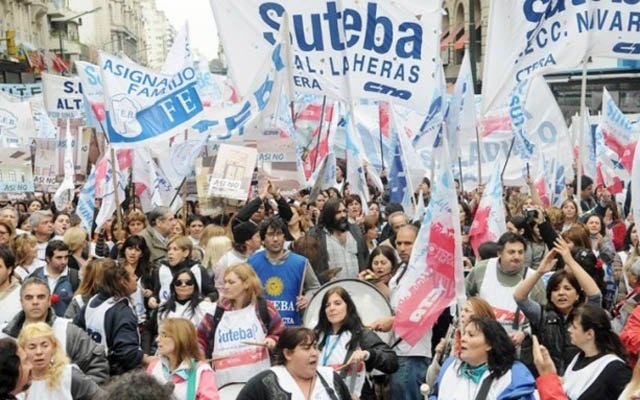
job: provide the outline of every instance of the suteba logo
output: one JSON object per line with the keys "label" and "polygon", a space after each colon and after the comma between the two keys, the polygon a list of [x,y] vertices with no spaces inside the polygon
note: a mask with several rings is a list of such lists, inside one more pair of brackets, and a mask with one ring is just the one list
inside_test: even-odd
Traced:
{"label": "suteba logo", "polygon": [[[328,1],[326,5],[326,12],[305,15],[301,14],[295,14],[291,16],[293,22],[291,36],[296,48],[303,52],[322,51],[330,49],[340,51],[356,46],[380,54],[386,54],[393,50],[399,59],[421,59],[423,29],[419,23],[410,21],[400,23],[396,28],[393,22],[388,16],[378,15],[378,4],[374,2],[367,3],[366,14],[364,18],[357,9],[345,8],[339,11],[335,1]],[[263,32],[264,39],[272,44],[277,43],[274,35],[280,28],[282,18],[285,12],[284,5],[274,2],[267,2],[259,5],[259,13],[262,20],[272,31]],[[328,41],[325,37],[324,32],[328,32]]]}

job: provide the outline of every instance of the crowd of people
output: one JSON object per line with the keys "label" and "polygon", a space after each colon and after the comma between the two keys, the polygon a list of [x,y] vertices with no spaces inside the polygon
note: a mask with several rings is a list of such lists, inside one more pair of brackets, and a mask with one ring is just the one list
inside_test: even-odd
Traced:
{"label": "crowd of people", "polygon": [[[581,188],[574,193],[575,182],[566,183],[566,198],[561,207],[543,206],[534,187],[505,189],[506,229],[497,242],[482,243],[476,255],[471,248],[468,235],[482,192],[458,193],[463,248],[467,303],[445,309],[433,327],[413,346],[393,332],[394,315],[378,313],[358,288],[372,290],[394,311],[404,295],[400,289],[420,228],[400,204],[388,202],[384,194],[374,192],[367,205],[350,192],[340,169],[336,187],[314,193],[304,190],[287,199],[270,181],[259,195],[235,211],[205,216],[191,203],[176,214],[166,206],[142,211],[135,199],[128,199],[122,215],[89,233],[82,229],[72,201],[63,211],[41,199],[5,204],[0,211],[0,399],[125,398],[133,389],[157,399],[283,399],[537,399],[640,399],[640,307],[640,244],[631,216],[604,187],[596,187],[588,177],[581,177]],[[428,201],[431,183],[425,178],[419,193]],[[305,310],[314,310],[313,324],[305,326]]]}

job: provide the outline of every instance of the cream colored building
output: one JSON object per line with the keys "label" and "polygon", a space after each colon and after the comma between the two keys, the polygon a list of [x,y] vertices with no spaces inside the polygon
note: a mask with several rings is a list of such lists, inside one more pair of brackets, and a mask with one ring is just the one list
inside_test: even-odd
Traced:
{"label": "cream colored building", "polygon": [[141,0],[141,10],[143,23],[142,26],[142,37],[146,44],[146,53],[147,57],[146,62],[147,66],[154,69],[160,69],[163,64],[176,35],[176,30],[171,24],[163,11],[159,11],[156,7],[154,0]]}

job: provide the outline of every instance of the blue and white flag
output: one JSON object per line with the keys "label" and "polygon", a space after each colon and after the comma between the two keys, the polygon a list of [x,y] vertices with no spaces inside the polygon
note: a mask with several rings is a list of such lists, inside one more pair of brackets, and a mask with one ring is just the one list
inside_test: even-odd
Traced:
{"label": "blue and white flag", "polygon": [[483,114],[506,106],[510,94],[519,83],[534,76],[574,69],[590,56],[640,60],[638,33],[638,2],[629,0],[601,1],[587,1],[491,0],[489,18],[482,87],[483,103]]}
{"label": "blue and white flag", "polygon": [[106,133],[110,144],[115,147],[148,146],[148,142],[168,137],[173,134],[190,126],[204,109],[196,87],[197,82],[195,69],[191,66],[183,67],[174,76],[164,75],[129,61],[101,52],[99,58],[100,71],[104,87],[106,104]]}
{"label": "blue and white flag", "polygon": [[365,174],[364,164],[366,163],[366,158],[360,137],[355,131],[353,116],[349,112],[346,117],[347,134],[346,139],[346,153],[347,163],[346,180],[349,184],[350,193],[359,196],[364,212],[368,213],[368,207],[364,206],[369,202],[369,192]]}
{"label": "blue and white flag", "polygon": [[512,129],[515,137],[514,147],[513,149],[516,155],[520,156],[524,160],[528,160],[533,157],[535,149],[534,143],[528,138],[528,134],[526,130],[527,114],[525,111],[525,103],[530,86],[529,84],[530,80],[523,80],[513,92],[509,100],[509,116],[511,120]]}
{"label": "blue and white flag", "polygon": [[447,135],[450,150],[449,153],[452,163],[456,163],[456,159],[461,156],[460,149],[460,136],[475,137],[476,129],[476,115],[474,87],[473,83],[470,58],[467,50],[464,56],[450,101],[446,115]]}
{"label": "blue and white flag", "polygon": [[[158,168],[151,155],[149,149],[143,148],[133,148],[132,179],[136,187],[136,195],[139,196],[141,203],[143,209],[151,209],[158,206],[171,206],[174,212],[178,210],[182,205],[182,200],[179,196],[175,196],[178,187],[171,184],[171,182],[164,176],[163,171]],[[171,203],[174,197],[176,198],[172,205]]]}
{"label": "blue and white flag", "polygon": [[276,36],[287,18],[291,49],[287,64],[291,64],[289,78],[296,92],[308,92],[343,100],[350,103],[357,98],[369,98],[390,101],[418,110],[427,103],[433,87],[433,75],[440,43],[439,36],[441,21],[441,0],[408,1],[382,0],[364,2],[355,0],[329,1],[303,1],[281,0],[272,1],[238,0],[231,1],[211,0],[213,12],[233,78],[242,94],[251,93],[247,77],[255,76],[260,67],[254,61],[265,56],[277,42]]}
{"label": "blue and white flag", "polygon": [[95,212],[95,196],[96,174],[96,169],[94,165],[82,189],[79,194],[77,207],[76,208],[76,213],[80,218],[83,229],[88,233],[92,230]]}
{"label": "blue and white flag", "polygon": [[[111,218],[116,210],[125,199],[125,192],[126,178],[116,156],[115,161],[115,169],[109,156],[110,151],[108,148],[106,153],[102,160],[98,162],[96,169],[96,184],[101,186],[95,191],[101,195],[102,202],[98,214],[95,219],[97,228],[101,228],[105,222]],[[116,200],[116,189],[118,194],[118,203]],[[117,179],[117,185],[114,185],[114,179]]]}
{"label": "blue and white flag", "polygon": [[70,119],[83,117],[84,109],[84,99],[82,87],[80,80],[76,77],[67,77],[43,73],[42,76],[43,85],[44,105],[48,113],[51,118],[59,118]]}
{"label": "blue and white flag", "polygon": [[105,105],[104,88],[101,80],[99,67],[97,65],[82,61],[75,61],[76,69],[82,85],[85,101],[88,103],[94,118],[100,123],[104,123],[106,115],[105,112]]}

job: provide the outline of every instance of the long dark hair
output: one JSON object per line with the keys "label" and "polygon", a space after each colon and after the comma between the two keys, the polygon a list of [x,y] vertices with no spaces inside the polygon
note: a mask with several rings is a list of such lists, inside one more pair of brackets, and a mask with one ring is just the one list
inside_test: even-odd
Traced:
{"label": "long dark hair", "polygon": [[151,253],[144,239],[136,234],[127,238],[122,245],[119,256],[123,260],[125,256],[125,250],[128,248],[136,248],[140,250],[142,254],[136,267],[136,275],[141,278],[144,287],[148,288],[150,283],[152,268],[150,262]]}
{"label": "long dark hair", "polygon": [[342,286],[337,286],[327,290],[322,299],[322,306],[319,313],[318,323],[314,329],[315,335],[322,339],[318,345],[319,349],[323,348],[331,331],[332,327],[327,317],[325,309],[330,297],[335,293],[346,303],[346,317],[341,326],[338,333],[346,331],[351,332],[351,338],[346,348],[353,351],[357,346],[359,342],[359,338],[363,329],[363,324],[357,311],[357,309],[349,293]]}
{"label": "long dark hair", "polygon": [[175,288],[179,276],[186,273],[194,283],[194,290],[189,301],[189,305],[188,309],[190,313],[189,317],[193,317],[196,313],[196,309],[202,300],[197,282],[194,274],[189,268],[183,268],[174,275],[170,285],[170,290],[171,294],[167,302],[160,307],[158,314],[162,319],[162,315],[176,310],[177,294]]}
{"label": "long dark hair", "polygon": [[491,347],[488,353],[488,358],[487,362],[488,368],[491,372],[497,378],[503,375],[510,370],[516,358],[516,350],[511,340],[502,325],[494,319],[485,316],[475,315],[470,317],[467,325],[473,324],[483,333],[485,340]]}
{"label": "long dark hair", "polygon": [[610,321],[606,312],[601,307],[589,304],[583,304],[572,311],[572,322],[579,318],[579,323],[584,331],[591,329],[594,331],[596,347],[600,353],[607,354],[614,354],[626,361],[627,357],[627,353],[617,334],[613,332]]}

